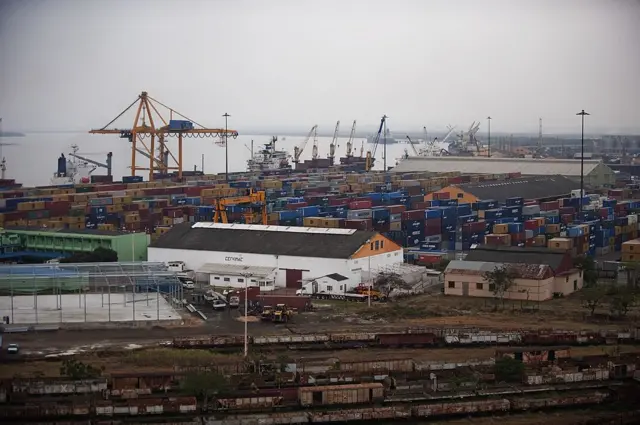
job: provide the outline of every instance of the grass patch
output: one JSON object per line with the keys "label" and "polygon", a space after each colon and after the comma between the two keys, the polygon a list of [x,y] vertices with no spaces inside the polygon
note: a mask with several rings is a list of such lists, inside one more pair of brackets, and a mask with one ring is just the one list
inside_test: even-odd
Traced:
{"label": "grass patch", "polygon": [[167,367],[180,366],[184,367],[197,366],[205,366],[239,359],[238,355],[233,355],[215,352],[207,350],[181,350],[169,348],[156,348],[152,349],[132,351],[122,358],[122,362],[137,366],[146,367],[150,366],[157,367]]}

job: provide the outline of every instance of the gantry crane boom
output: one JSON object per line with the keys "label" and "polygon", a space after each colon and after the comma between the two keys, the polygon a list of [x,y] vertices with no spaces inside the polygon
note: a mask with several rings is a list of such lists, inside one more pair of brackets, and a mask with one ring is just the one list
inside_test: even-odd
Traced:
{"label": "gantry crane boom", "polygon": [[113,156],[112,152],[109,152],[105,163],[101,163],[99,162],[85,157],[74,153],[69,153],[68,155],[75,158],[93,165],[97,168],[105,168],[107,171],[107,175],[111,177],[112,171],[112,156]]}
{"label": "gantry crane boom", "polygon": [[292,162],[296,165],[299,163],[301,154],[302,154],[309,140],[313,135],[317,128],[317,125],[314,125],[311,129],[308,134],[304,140],[299,146],[295,146],[294,149],[294,153]]}
{"label": "gantry crane boom", "polygon": [[335,164],[334,163],[336,147],[340,124],[340,123],[339,119],[336,124],[336,125],[333,136],[332,141],[330,144],[330,148],[328,156],[331,165]]}
{"label": "gantry crane boom", "polygon": [[373,144],[374,144],[373,149],[367,152],[366,159],[365,169],[368,173],[374,166],[375,158],[376,153],[380,138],[387,116],[383,115],[381,119],[379,129],[375,137]]}
{"label": "gantry crane boom", "polygon": [[356,120],[354,120],[352,126],[350,134],[349,139],[347,142],[346,149],[346,157],[349,158],[353,156],[353,140],[355,135],[356,127]]}
{"label": "gantry crane boom", "polygon": [[415,155],[416,156],[420,156],[418,151],[415,146],[409,135],[406,136],[406,137]]}
{"label": "gantry crane boom", "polygon": [[214,222],[228,223],[228,218],[226,208],[227,206],[236,205],[244,207],[246,211],[242,213],[246,224],[260,224],[267,225],[267,219],[266,196],[264,191],[255,192],[250,189],[247,194],[243,196],[229,197],[219,198],[215,200],[214,209],[215,207],[214,218]]}
{"label": "gantry crane boom", "polygon": [[[135,176],[137,171],[149,171],[149,181],[153,181],[155,172],[168,173],[172,171],[177,171],[178,177],[182,179],[183,165],[183,152],[182,148],[183,138],[197,138],[230,136],[237,139],[238,132],[234,130],[209,128],[203,126],[181,114],[157,100],[149,96],[144,90],[131,104],[103,128],[90,130],[89,134],[117,134],[122,138],[128,139],[131,144],[131,175]],[[116,121],[136,105],[133,126],[127,129],[108,128]],[[178,137],[177,159],[167,145],[168,137]],[[137,165],[136,159],[137,153],[142,153],[149,161],[148,167],[141,167]],[[168,121],[159,111],[160,106],[169,112]],[[174,162],[171,166],[165,158],[171,157]],[[144,141],[148,136],[150,140],[149,147]],[[156,142],[159,146],[159,151],[156,156]],[[174,120],[174,115],[185,120]]]}

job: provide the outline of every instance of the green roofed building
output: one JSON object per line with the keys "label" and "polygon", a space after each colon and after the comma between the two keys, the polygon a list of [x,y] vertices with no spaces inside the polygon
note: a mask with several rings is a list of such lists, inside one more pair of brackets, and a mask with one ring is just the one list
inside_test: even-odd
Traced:
{"label": "green roofed building", "polygon": [[[66,229],[40,229],[13,227],[4,229],[5,238],[11,238],[13,245],[10,252],[4,251],[3,256],[8,258],[12,252],[15,256],[26,256],[30,253],[50,254],[62,256],[77,253],[89,253],[100,247],[113,250],[118,254],[118,261],[147,261],[147,250],[150,239],[149,235],[143,232],[135,233],[84,229],[80,230]],[[16,237],[19,238],[19,246],[15,245]]]}

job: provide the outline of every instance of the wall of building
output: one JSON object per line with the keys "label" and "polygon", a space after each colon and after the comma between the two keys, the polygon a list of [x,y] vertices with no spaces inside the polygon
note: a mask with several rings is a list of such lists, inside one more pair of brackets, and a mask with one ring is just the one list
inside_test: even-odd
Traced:
{"label": "wall of building", "polygon": [[578,290],[582,289],[583,285],[583,280],[582,271],[576,271],[559,276],[555,276],[554,287],[554,292],[561,293],[564,295],[568,295]]}
{"label": "wall of building", "polygon": [[[491,298],[495,297],[493,290],[490,288],[490,284],[484,280],[482,276],[473,274],[466,275],[455,273],[445,273],[445,278],[444,287],[446,295],[466,296]],[[515,279],[514,284],[505,294],[504,299],[515,300],[542,301],[552,299],[554,290],[554,277],[542,280],[524,279]]]}
{"label": "wall of building", "polygon": [[[210,286],[229,288],[242,289],[245,287],[245,277],[236,275],[216,273],[211,273],[209,276],[209,282]],[[259,286],[261,291],[267,292],[276,289],[275,284],[275,273],[265,277],[249,277],[246,282],[247,286]]]}
{"label": "wall of building", "polygon": [[149,261],[155,262],[184,261],[189,269],[197,271],[207,263],[222,264],[231,264],[264,267],[272,267],[276,269],[274,276],[277,287],[286,287],[286,269],[302,270],[302,279],[308,279],[315,278],[332,273],[338,273],[348,278],[348,286],[356,286],[361,283],[361,274],[363,270],[381,270],[403,262],[402,249],[391,252],[385,252],[356,259],[336,259],[266,255],[262,254],[230,253],[209,251],[179,250],[149,247],[148,252]]}

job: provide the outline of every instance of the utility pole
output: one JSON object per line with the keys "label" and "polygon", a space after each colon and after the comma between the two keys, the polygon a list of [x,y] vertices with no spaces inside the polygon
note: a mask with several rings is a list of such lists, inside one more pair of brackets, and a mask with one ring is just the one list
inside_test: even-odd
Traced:
{"label": "utility pole", "polygon": [[225,118],[225,179],[228,184],[229,181],[228,158],[228,119],[230,116],[229,114],[225,112],[226,113],[222,116]]}
{"label": "utility pole", "polygon": [[580,213],[584,212],[583,211],[583,202],[584,194],[583,196],[584,180],[584,126],[585,116],[591,115],[583,110],[575,115],[581,116],[581,155],[580,162],[581,160],[580,177]]}
{"label": "utility pole", "polygon": [[491,119],[493,119],[489,116],[487,117],[488,123],[488,158],[492,157],[491,156]]}

